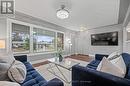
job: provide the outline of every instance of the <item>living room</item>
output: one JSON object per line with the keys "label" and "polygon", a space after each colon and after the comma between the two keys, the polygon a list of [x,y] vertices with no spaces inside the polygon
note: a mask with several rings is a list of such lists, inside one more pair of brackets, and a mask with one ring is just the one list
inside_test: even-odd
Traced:
{"label": "living room", "polygon": [[0,50],[1,54],[0,59],[0,86],[63,86],[102,86],[106,85],[115,86],[130,86],[130,30],[130,0],[106,0],[108,1],[100,0],[97,1],[93,0],[82,0],[78,1],[74,0],[42,0],[38,1],[30,0],[0,0],[1,5],[0,22]]}

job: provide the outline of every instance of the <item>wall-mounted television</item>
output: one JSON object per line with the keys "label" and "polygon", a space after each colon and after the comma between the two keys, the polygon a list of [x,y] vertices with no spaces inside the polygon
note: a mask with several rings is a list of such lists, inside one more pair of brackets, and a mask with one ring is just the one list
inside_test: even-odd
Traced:
{"label": "wall-mounted television", "polygon": [[97,34],[91,34],[91,45],[94,46],[118,46],[118,31],[114,32],[103,33]]}

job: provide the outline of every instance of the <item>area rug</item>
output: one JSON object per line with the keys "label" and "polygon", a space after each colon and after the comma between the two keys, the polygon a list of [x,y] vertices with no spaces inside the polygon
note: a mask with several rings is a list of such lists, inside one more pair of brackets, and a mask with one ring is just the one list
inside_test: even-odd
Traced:
{"label": "area rug", "polygon": [[[71,86],[71,83],[67,83],[65,82],[60,78],[54,75],[47,70],[48,66],[49,68],[49,63],[47,64],[41,65],[37,67],[34,68],[48,81],[54,78],[58,78],[64,82],[64,86]],[[63,72],[66,77],[68,81],[71,81],[71,71],[69,71],[61,67],[59,67],[62,72]],[[82,61],[69,58],[69,60],[70,60],[80,63],[79,65],[84,66],[86,66],[89,62]],[[53,69],[56,73],[57,75],[63,78],[63,77],[59,71],[58,72],[57,68],[53,67]]]}

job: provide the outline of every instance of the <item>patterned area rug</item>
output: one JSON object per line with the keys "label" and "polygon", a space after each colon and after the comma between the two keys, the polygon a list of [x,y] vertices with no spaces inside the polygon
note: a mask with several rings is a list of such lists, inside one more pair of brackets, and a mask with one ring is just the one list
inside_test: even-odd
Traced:
{"label": "patterned area rug", "polygon": [[[49,64],[45,64],[43,65],[42,65],[35,67],[38,72],[47,80],[49,81],[50,80],[54,78],[58,78],[63,81],[65,86],[71,86],[71,83],[67,83],[60,78],[49,72],[47,69],[49,66]],[[61,67],[59,67],[60,69],[66,77],[68,81],[71,81],[71,71],[69,71]],[[79,65],[84,66],[85,66],[90,62],[80,61],[82,60],[77,60],[69,58],[69,60],[70,60],[80,63]],[[53,67],[53,69],[56,73],[57,75],[63,78],[63,77],[56,67]],[[50,62],[50,64],[51,64],[51,63]]]}

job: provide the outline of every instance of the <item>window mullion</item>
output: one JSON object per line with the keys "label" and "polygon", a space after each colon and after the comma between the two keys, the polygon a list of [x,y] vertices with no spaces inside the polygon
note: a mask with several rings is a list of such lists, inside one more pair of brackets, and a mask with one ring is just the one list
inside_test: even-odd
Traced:
{"label": "window mullion", "polygon": [[33,53],[33,26],[30,26],[30,53]]}
{"label": "window mullion", "polygon": [[58,48],[57,47],[57,33],[56,31],[56,35],[55,40],[56,38],[55,42],[55,46],[56,52]]}

